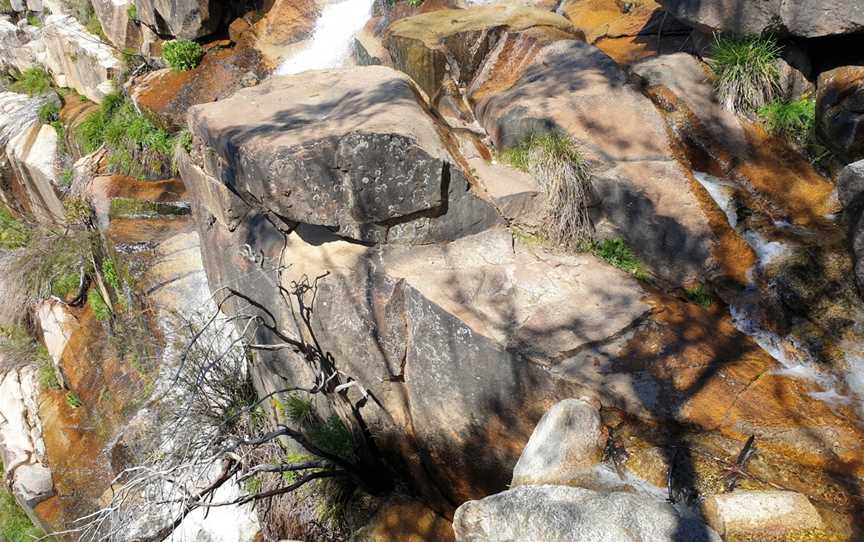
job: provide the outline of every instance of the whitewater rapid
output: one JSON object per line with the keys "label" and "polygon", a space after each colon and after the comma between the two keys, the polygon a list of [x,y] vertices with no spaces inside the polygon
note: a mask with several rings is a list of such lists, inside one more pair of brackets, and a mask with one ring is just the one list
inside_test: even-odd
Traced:
{"label": "whitewater rapid", "polygon": [[370,18],[374,0],[344,0],[328,4],[323,10],[314,29],[312,37],[300,51],[283,62],[276,70],[275,75],[290,75],[310,70],[332,68],[342,66],[350,54],[354,37],[364,26]]}

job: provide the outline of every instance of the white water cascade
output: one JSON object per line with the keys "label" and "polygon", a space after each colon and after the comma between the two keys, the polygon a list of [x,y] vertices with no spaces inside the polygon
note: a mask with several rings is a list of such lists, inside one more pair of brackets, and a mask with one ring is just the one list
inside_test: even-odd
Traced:
{"label": "white water cascade", "polygon": [[328,4],[323,10],[316,24],[313,35],[307,44],[297,53],[283,62],[276,70],[276,75],[286,75],[295,74],[310,70],[332,68],[341,66],[349,56],[354,37],[364,26],[371,16],[373,0],[343,0]]}

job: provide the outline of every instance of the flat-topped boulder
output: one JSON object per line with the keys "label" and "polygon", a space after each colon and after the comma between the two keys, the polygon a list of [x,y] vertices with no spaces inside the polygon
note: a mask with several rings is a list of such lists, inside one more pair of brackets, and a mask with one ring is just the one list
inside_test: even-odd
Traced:
{"label": "flat-topped boulder", "polygon": [[61,15],[50,15],[45,20],[43,35],[47,50],[46,65],[53,75],[58,86],[72,88],[92,101],[99,103],[107,95],[115,91],[115,78],[124,68],[114,49],[86,31],[83,25],[71,16]]}
{"label": "flat-topped boulder", "polygon": [[[688,171],[676,159],[663,118],[648,98],[628,82],[627,77],[614,61],[598,49],[581,41],[565,40],[546,46],[519,69],[502,69],[484,81],[474,81],[468,95],[476,115],[499,150],[520,145],[534,134],[556,132],[567,134],[578,144],[593,173],[593,185],[600,207],[600,219],[625,240],[663,278],[680,283],[699,279],[715,266],[710,256],[716,242]],[[491,56],[487,64],[496,62]]]}
{"label": "flat-topped boulder", "polygon": [[439,10],[399,20],[390,26],[386,43],[395,67],[410,75],[430,97],[435,95],[447,75],[462,86],[469,83],[489,52],[495,47],[502,36],[511,34],[522,35],[527,39],[547,43],[560,39],[582,38],[582,33],[575,30],[566,18],[546,10],[509,3],[484,6],[476,6],[461,10]]}
{"label": "flat-topped boulder", "polygon": [[759,34],[767,31],[777,34],[788,34],[807,38],[854,33],[864,30],[864,4],[857,0],[772,0],[762,1],[740,0],[659,0],[669,14],[678,19],[710,31],[720,31],[741,34]]}
{"label": "flat-topped boulder", "polygon": [[467,177],[447,146],[447,141],[435,121],[418,102],[416,90],[406,76],[384,66],[342,70],[326,70],[273,79],[257,87],[245,89],[224,100],[191,108],[188,123],[202,149],[204,170],[234,191],[287,220],[329,227],[343,236],[367,242],[403,241],[422,242],[451,239],[482,230],[500,220],[495,209],[472,193]]}

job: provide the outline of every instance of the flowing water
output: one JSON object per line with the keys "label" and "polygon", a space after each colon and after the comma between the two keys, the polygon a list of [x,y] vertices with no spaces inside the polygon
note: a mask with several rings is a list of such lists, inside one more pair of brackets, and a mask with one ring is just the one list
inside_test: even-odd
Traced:
{"label": "flowing water", "polygon": [[752,248],[757,258],[757,264],[748,272],[749,285],[733,299],[728,300],[734,324],[742,332],[752,337],[759,345],[782,365],[783,369],[778,372],[788,376],[815,382],[823,391],[812,393],[813,397],[830,404],[857,404],[858,410],[864,414],[864,356],[857,354],[863,345],[857,341],[841,343],[840,348],[844,353],[845,367],[827,367],[824,361],[814,356],[800,336],[793,332],[782,334],[774,330],[764,317],[764,283],[784,272],[783,268],[797,251],[806,250],[808,245],[818,234],[782,221],[763,222],[758,232],[739,217],[738,188],[734,183],[702,172],[694,172],[695,177],[725,214],[729,223]]}
{"label": "flowing water", "polygon": [[364,26],[371,16],[373,0],[345,0],[328,4],[323,10],[314,30],[313,35],[307,44],[297,53],[283,62],[276,70],[275,75],[289,75],[311,70],[333,68],[342,66],[350,55],[354,37]]}

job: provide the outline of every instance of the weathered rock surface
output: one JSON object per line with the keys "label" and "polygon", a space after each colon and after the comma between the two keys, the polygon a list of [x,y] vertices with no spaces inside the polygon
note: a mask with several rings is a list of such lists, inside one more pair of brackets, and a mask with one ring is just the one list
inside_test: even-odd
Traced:
{"label": "weathered rock surface", "polygon": [[557,10],[571,20],[576,28],[584,32],[587,42],[595,45],[618,62],[628,64],[644,58],[656,55],[661,52],[679,51],[685,49],[690,32],[689,28],[665,16],[658,3],[653,0],[640,0],[624,3],[613,0],[565,0]]}
{"label": "weathered rock surface", "polygon": [[720,542],[720,536],[696,520],[681,518],[670,504],[641,495],[619,492],[605,494],[574,487],[541,485],[519,487],[476,501],[468,501],[458,509],[453,520],[457,542],[575,542],[579,541],[610,542],[629,540],[636,542],[672,542],[682,540],[712,542]]}
{"label": "weathered rock surface", "polygon": [[32,124],[10,140],[6,148],[9,164],[14,178],[12,191],[16,194],[16,203],[40,222],[62,222],[64,215],[64,209],[59,197],[58,174],[58,137],[54,128],[37,122]]}
{"label": "weathered rock surface", "polygon": [[43,35],[47,50],[47,66],[52,73],[58,86],[73,88],[89,99],[98,103],[115,89],[115,78],[123,68],[122,63],[117,57],[114,49],[102,43],[94,36],[90,35],[82,25],[71,16],[59,15],[51,15],[46,18]]}
{"label": "weathered rock surface", "polygon": [[22,28],[5,19],[0,18],[0,71],[8,71],[12,69],[21,72],[38,64],[45,62],[45,44],[40,38],[42,33],[34,27],[28,26]]}
{"label": "weathered rock surface", "polygon": [[5,470],[4,474],[9,482],[14,495],[27,507],[33,507],[53,494],[52,474],[45,462],[45,447],[42,437],[42,428],[38,413],[38,381],[35,368],[27,367],[9,370],[0,376],[0,456]]}
{"label": "weathered rock surface", "polygon": [[141,43],[142,37],[141,30],[129,16],[131,6],[135,5],[135,0],[91,0],[90,2],[96,15],[100,22],[102,29],[109,41],[122,50],[137,49]]}
{"label": "weathered rock surface", "polygon": [[238,90],[246,86],[247,78],[251,75],[254,81],[264,76],[261,56],[256,50],[248,46],[239,46],[234,48],[222,48],[210,50],[195,69],[184,71],[174,71],[170,69],[164,69],[153,71],[135,79],[130,86],[130,96],[140,108],[157,116],[167,125],[178,129],[186,125],[186,113],[190,107],[197,104],[213,102],[229,97]]}
{"label": "weathered rock surface", "polygon": [[847,165],[841,173],[838,179],[838,196],[844,208],[849,227],[848,232],[853,256],[855,260],[855,273],[859,294],[864,300],[864,160]]}
{"label": "weathered rock surface", "polygon": [[766,31],[803,37],[817,37],[858,32],[864,29],[864,6],[856,0],[771,0],[754,2],[747,0],[659,0],[669,13],[680,20],[709,30],[730,32],[738,34],[759,34]]}
{"label": "weathered rock surface", "polygon": [[851,66],[839,68],[820,74],[817,87],[816,126],[820,138],[845,160],[851,162],[864,158],[864,67]]}
{"label": "weathered rock surface", "polygon": [[440,10],[399,20],[390,26],[386,43],[395,67],[406,73],[433,99],[447,76],[460,85],[467,85],[472,79],[487,55],[500,44],[502,38],[512,41],[518,37],[524,46],[535,41],[545,44],[558,39],[573,39],[581,36],[567,19],[549,11],[508,3],[486,6],[477,6],[463,10]]}
{"label": "weathered rock surface", "polygon": [[714,495],[707,500],[704,505],[706,520],[721,535],[729,537],[769,537],[773,538],[800,531],[819,529],[823,526],[820,516],[807,497],[799,493],[784,491],[749,491],[739,490],[726,494]]}
{"label": "weathered rock surface", "polygon": [[62,388],[67,388],[61,365],[64,351],[66,346],[78,327],[77,321],[65,305],[51,301],[45,301],[36,309],[36,317],[42,332],[43,342],[52,361],[57,381]]}
{"label": "weathered rock surface", "polygon": [[232,25],[240,35],[235,39],[241,44],[249,45],[259,51],[268,67],[275,68],[296,48],[297,44],[311,35],[320,12],[320,5],[314,0],[275,0],[264,16],[250,25],[245,19],[237,19]]}
{"label": "weathered rock surface", "polygon": [[182,39],[192,39],[209,34],[217,30],[230,5],[216,0],[135,0],[137,14],[141,21],[157,30],[159,34],[165,34]]}
{"label": "weathered rock surface", "polygon": [[[664,278],[678,283],[702,277],[712,265],[709,261],[715,240],[692,186],[689,174],[676,160],[663,119],[648,99],[628,83],[625,75],[609,57],[594,47],[578,41],[560,41],[544,48],[517,74],[505,73],[478,86],[474,84],[469,98],[474,102],[477,117],[499,149],[516,146],[535,132],[563,131],[577,140],[592,169],[594,190],[601,207],[601,215],[628,244]],[[494,92],[483,87],[499,87]]]}
{"label": "weathered rock surface", "polygon": [[587,401],[576,399],[568,399],[556,404],[541,419],[531,436],[514,469],[511,486],[552,484],[557,485],[577,485],[591,477],[591,470],[602,458],[606,437],[600,415],[596,407]]}
{"label": "weathered rock surface", "polygon": [[494,208],[474,195],[459,164],[449,151],[434,119],[419,105],[414,88],[405,76],[383,66],[346,70],[335,70],[278,78],[254,88],[242,90],[226,100],[190,109],[190,129],[205,145],[205,171],[251,201],[266,202],[282,219],[326,226],[349,238],[370,242],[432,242],[477,232],[500,220]]}

